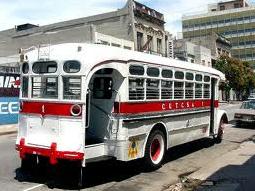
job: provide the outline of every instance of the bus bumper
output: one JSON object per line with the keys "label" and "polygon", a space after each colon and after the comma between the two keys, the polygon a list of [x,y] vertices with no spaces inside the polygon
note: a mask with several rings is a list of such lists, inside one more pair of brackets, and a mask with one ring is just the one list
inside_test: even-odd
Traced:
{"label": "bus bumper", "polygon": [[19,144],[16,144],[16,150],[20,152],[19,153],[21,159],[25,159],[26,155],[26,154],[30,154],[44,156],[49,158],[49,162],[53,165],[57,163],[58,159],[75,160],[83,160],[84,156],[84,153],[72,151],[58,151],[57,148],[57,143],[52,143],[50,147],[51,148],[45,148],[29,146],[25,145],[25,139],[23,138],[21,138]]}

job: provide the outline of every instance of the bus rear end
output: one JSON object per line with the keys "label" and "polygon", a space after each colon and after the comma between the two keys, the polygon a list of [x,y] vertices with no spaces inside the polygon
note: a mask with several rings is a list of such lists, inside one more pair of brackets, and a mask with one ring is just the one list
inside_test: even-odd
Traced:
{"label": "bus rear end", "polygon": [[80,70],[80,63],[74,60],[60,61],[47,61],[24,62],[21,67],[22,72],[21,77],[20,109],[18,134],[16,144],[16,148],[19,152],[22,162],[22,166],[32,165],[42,158],[48,160],[50,164],[55,164],[62,159],[76,161],[82,161],[84,157],[84,145],[85,129],[84,104],[81,100],[81,85],[82,77],[79,72]]}

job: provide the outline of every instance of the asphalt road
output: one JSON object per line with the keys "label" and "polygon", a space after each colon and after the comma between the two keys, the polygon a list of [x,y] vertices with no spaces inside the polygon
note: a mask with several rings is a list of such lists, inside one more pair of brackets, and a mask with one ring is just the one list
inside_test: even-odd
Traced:
{"label": "asphalt road", "polygon": [[[226,153],[239,148],[240,144],[255,136],[255,128],[238,128],[234,126],[226,129],[224,139],[221,144],[214,144],[209,139],[205,139],[186,144],[176,147],[170,149],[167,153],[164,164],[159,170],[152,172],[147,172],[142,166],[141,161],[130,162],[126,163],[113,161],[107,161],[91,164],[86,167],[85,174],[85,179],[86,183],[83,190],[103,191],[104,190],[114,191],[121,190],[125,191],[156,190],[161,190],[168,187],[180,180],[181,177],[185,176],[197,171],[212,161]],[[0,190],[23,191],[35,191],[58,190],[77,190],[75,179],[76,174],[73,169],[63,165],[55,168],[38,169],[33,172],[22,172],[20,169],[20,162],[19,157],[15,149],[15,142],[16,134],[0,136],[0,186]],[[225,107],[233,112],[233,108],[226,104]],[[233,106],[237,108],[239,106]]]}

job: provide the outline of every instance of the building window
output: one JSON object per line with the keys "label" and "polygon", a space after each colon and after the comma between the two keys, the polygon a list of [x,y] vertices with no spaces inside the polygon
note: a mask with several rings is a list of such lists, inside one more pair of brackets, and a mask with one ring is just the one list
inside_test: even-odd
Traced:
{"label": "building window", "polygon": [[143,44],[142,46],[143,42],[143,33],[137,32],[137,49],[138,51],[142,51],[142,48]]}
{"label": "building window", "polygon": [[162,39],[158,39],[157,37],[157,53],[162,54]]}
{"label": "building window", "polygon": [[111,43],[111,46],[116,47],[120,47],[122,45],[115,43]]}
{"label": "building window", "polygon": [[240,4],[238,3],[234,3],[234,8],[240,8]]}
{"label": "building window", "polygon": [[221,5],[220,8],[220,10],[225,10],[225,6],[223,5]]}
{"label": "building window", "polygon": [[128,46],[124,46],[124,50],[125,49],[131,50],[132,48]]}
{"label": "building window", "polygon": [[147,49],[150,53],[152,50],[152,45],[153,47],[152,41],[153,43],[153,37],[149,35],[147,35]]}

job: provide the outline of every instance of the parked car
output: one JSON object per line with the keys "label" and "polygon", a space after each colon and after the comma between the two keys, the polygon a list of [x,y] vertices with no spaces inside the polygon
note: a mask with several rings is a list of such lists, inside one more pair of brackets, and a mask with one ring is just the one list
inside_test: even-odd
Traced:
{"label": "parked car", "polygon": [[248,100],[255,100],[255,93],[251,93],[248,98]]}
{"label": "parked car", "polygon": [[241,106],[235,113],[234,117],[237,126],[241,126],[243,124],[247,124],[251,125],[254,124],[255,126],[255,99],[253,100],[244,101]]}

